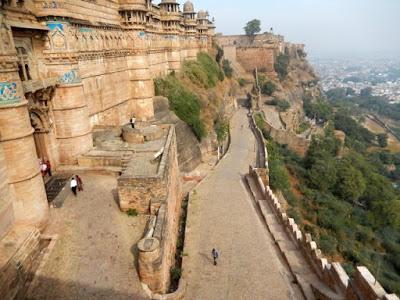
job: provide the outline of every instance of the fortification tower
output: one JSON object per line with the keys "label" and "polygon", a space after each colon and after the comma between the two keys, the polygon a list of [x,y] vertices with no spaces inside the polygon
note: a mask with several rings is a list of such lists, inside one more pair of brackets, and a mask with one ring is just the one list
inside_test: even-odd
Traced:
{"label": "fortification tower", "polygon": [[167,50],[167,59],[170,71],[179,71],[181,66],[181,46],[180,42],[181,28],[181,14],[179,10],[179,3],[176,2],[176,0],[163,0],[160,4],[161,15],[162,19],[163,30],[165,33],[165,39]]}
{"label": "fortification tower", "polygon": [[52,111],[54,116],[58,148],[59,162],[62,164],[75,164],[79,155],[84,153],[91,149],[92,145],[92,136],[87,98],[85,94],[83,80],[87,75],[82,60],[80,60],[79,51],[89,51],[87,45],[75,43],[75,38],[73,34],[78,34],[75,29],[73,24],[67,22],[57,21],[48,21],[47,25],[50,30],[48,35],[50,40],[46,50],[47,72],[48,76],[53,76],[59,78],[59,82],[52,101]]}
{"label": "fortification tower", "polygon": [[120,14],[122,18],[123,25],[127,31],[129,37],[127,43],[127,48],[134,51],[127,51],[127,64],[130,84],[128,88],[131,89],[130,95],[133,97],[130,106],[130,110],[135,117],[144,121],[150,119],[154,116],[153,103],[152,99],[154,95],[154,88],[149,66],[149,57],[148,53],[150,34],[145,31],[147,23],[152,19],[148,9],[151,9],[151,1],[147,0],[120,0]]}
{"label": "fortification tower", "polygon": [[[24,96],[22,84],[18,71],[18,60],[10,26],[6,24],[4,15],[0,12],[0,107],[0,130],[1,134],[0,143],[3,153],[0,153],[0,194],[0,211],[2,222],[0,232],[4,232],[12,222],[13,217],[9,202],[11,198],[16,221],[26,224],[44,225],[48,214],[48,206],[42,178],[40,173],[33,135],[33,130],[27,108],[28,102]],[[9,190],[5,184],[4,171],[6,170],[8,178]]]}
{"label": "fortification tower", "polygon": [[206,50],[208,47],[208,42],[207,44],[209,25],[208,14],[205,10],[200,10],[197,15],[197,31],[200,38],[200,44],[201,50]]}
{"label": "fortification tower", "polygon": [[198,47],[196,39],[197,29],[197,20],[196,16],[197,14],[195,11],[193,3],[191,1],[187,1],[184,5],[183,11],[184,19],[184,26],[186,34],[188,37],[186,40],[185,51],[186,49],[186,59],[192,60],[196,59],[196,56],[198,51],[197,49]]}

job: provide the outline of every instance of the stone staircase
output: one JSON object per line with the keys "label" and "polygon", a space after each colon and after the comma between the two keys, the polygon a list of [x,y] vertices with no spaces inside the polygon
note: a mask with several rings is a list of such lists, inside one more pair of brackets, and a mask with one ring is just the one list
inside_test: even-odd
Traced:
{"label": "stone staircase", "polygon": [[67,185],[71,176],[73,176],[69,173],[65,173],[63,174],[58,174],[53,176],[46,182],[45,187],[48,202],[52,202],[55,201],[62,191]]}
{"label": "stone staircase", "polygon": [[127,169],[128,165],[132,158],[132,153],[128,154],[130,153],[124,153],[122,156],[121,163],[122,173]]}

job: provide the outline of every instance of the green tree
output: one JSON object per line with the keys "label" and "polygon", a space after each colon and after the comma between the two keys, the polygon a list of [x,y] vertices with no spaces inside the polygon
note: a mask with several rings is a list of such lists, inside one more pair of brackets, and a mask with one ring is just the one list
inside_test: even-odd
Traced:
{"label": "green tree", "polygon": [[372,89],[371,87],[367,87],[363,89],[360,92],[360,96],[364,98],[370,97],[372,94]]}
{"label": "green tree", "polygon": [[[336,183],[337,177],[336,163],[334,159],[326,157],[328,158],[324,159],[325,160],[319,159],[313,164],[311,168],[308,172],[308,178],[311,186],[323,192],[326,192],[334,187]],[[325,176],[321,176],[322,173]]]}
{"label": "green tree", "polygon": [[226,76],[226,77],[231,78],[232,78],[233,74],[233,68],[231,66],[231,62],[229,60],[225,59],[222,62],[222,68]]}
{"label": "green tree", "polygon": [[270,174],[269,172],[270,180],[270,184],[272,189],[277,190],[282,190],[280,191],[288,190],[290,187],[289,177],[286,169],[285,166],[280,160],[276,159],[271,159],[269,162],[269,166]]}
{"label": "green tree", "polygon": [[351,96],[355,95],[355,90],[349,87],[346,89],[346,94],[347,96]]}
{"label": "green tree", "polygon": [[377,140],[380,147],[384,148],[388,146],[388,135],[384,133],[380,134],[377,135]]}
{"label": "green tree", "polygon": [[331,100],[341,100],[345,98],[346,96],[346,89],[344,88],[335,88],[331,89],[326,92],[326,96]]}
{"label": "green tree", "polygon": [[222,48],[219,46],[217,46],[217,50],[216,59],[217,63],[220,64],[224,55],[224,51],[223,48]]}
{"label": "green tree", "polygon": [[357,201],[364,192],[366,188],[366,183],[362,173],[352,166],[347,164],[346,162],[342,162],[342,163],[338,170],[336,192],[343,200],[353,203],[356,203]]}
{"label": "green tree", "polygon": [[290,61],[289,55],[281,53],[282,54],[279,54],[276,61],[274,65],[274,68],[278,75],[281,80],[285,79],[288,73],[288,69]]}
{"label": "green tree", "polygon": [[395,197],[395,192],[390,181],[381,175],[372,171],[369,171],[365,173],[367,177],[367,186],[363,194],[362,199],[363,202],[370,207],[372,207],[373,203],[377,201],[385,201],[385,202],[393,200]]}
{"label": "green tree", "polygon": [[248,36],[253,40],[256,34],[260,32],[261,30],[261,21],[257,19],[252,19],[254,20],[249,21],[244,28],[244,30],[247,36]]}
{"label": "green tree", "polygon": [[316,120],[317,124],[322,124],[332,119],[333,111],[332,112],[332,107],[328,102],[321,99],[316,100],[318,101],[313,102],[312,103],[310,99],[304,99],[303,102],[303,107],[306,115],[310,118]]}

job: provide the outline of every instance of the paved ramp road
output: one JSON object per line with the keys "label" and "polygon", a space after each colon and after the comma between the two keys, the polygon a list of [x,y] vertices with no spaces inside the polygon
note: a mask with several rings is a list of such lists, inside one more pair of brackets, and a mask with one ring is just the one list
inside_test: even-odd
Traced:
{"label": "paved ramp road", "polygon": [[[189,285],[184,299],[208,300],[219,299],[300,299],[292,290],[292,286],[289,274],[274,248],[274,244],[266,228],[260,219],[249,195],[243,183],[242,178],[248,171],[249,164],[254,164],[255,156],[255,139],[248,126],[246,110],[242,109],[234,116],[231,128],[232,140],[231,147],[227,155],[215,169],[211,175],[196,189],[195,195],[191,199],[186,236],[187,254],[184,272]],[[211,251],[214,246],[221,252],[218,266],[213,266],[211,258]]]}

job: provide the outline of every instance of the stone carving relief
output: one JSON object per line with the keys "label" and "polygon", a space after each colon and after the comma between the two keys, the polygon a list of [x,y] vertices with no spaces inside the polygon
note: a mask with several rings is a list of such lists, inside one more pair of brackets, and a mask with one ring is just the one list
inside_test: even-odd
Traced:
{"label": "stone carving relief", "polygon": [[74,84],[81,83],[81,79],[78,73],[78,70],[74,69],[66,73],[60,77],[59,82],[62,84]]}
{"label": "stone carving relief", "polygon": [[0,104],[8,104],[17,102],[21,99],[20,98],[17,94],[17,83],[15,82],[0,82]]}
{"label": "stone carving relief", "polygon": [[52,45],[53,50],[63,50],[67,49],[66,37],[65,35],[64,28],[64,24],[60,23],[48,23],[47,26],[48,26],[50,30],[49,34],[50,42],[51,47]]}

